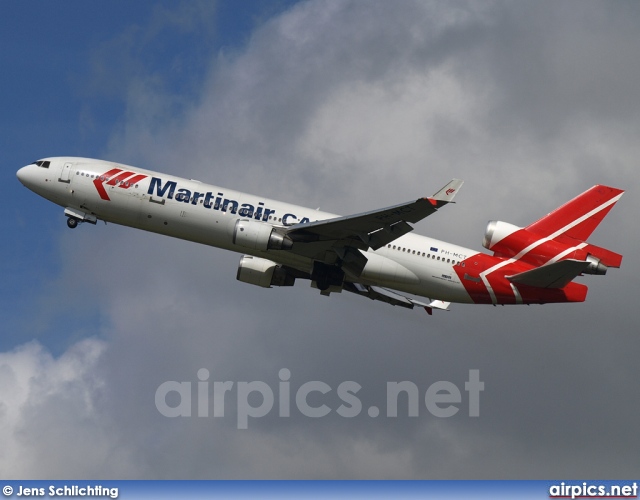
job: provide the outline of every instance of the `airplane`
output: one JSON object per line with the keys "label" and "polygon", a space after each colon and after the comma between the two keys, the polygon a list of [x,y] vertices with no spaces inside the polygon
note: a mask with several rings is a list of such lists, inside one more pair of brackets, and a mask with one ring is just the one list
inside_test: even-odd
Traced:
{"label": "airplane", "polygon": [[[447,310],[452,302],[500,305],[584,302],[588,287],[572,280],[584,274],[604,275],[609,267],[620,268],[622,255],[588,243],[587,239],[623,194],[623,190],[601,185],[594,186],[535,222],[523,228],[501,221],[489,221],[484,234],[483,245],[492,255],[412,233],[414,224],[452,202],[464,181],[455,179],[431,196],[384,208],[347,216],[340,216],[157,172],[108,161],[74,157],[51,157],[36,161],[18,170],[17,177],[22,184],[39,195],[63,207],[69,229],[83,223],[95,224],[101,220],[242,253],[236,276],[237,280],[262,287],[293,286],[297,279],[307,280],[325,296],[346,291],[385,303],[410,309],[422,306],[430,315],[434,309]],[[427,298],[426,303],[406,294]]]}

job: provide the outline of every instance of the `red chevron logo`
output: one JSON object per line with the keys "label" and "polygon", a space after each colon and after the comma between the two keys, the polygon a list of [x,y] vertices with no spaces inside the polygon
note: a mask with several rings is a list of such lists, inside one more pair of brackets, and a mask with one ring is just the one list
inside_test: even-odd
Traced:
{"label": "red chevron logo", "polygon": [[115,168],[97,177],[93,182],[102,200],[111,201],[105,188],[105,184],[111,186],[116,186],[123,189],[127,189],[148,176],[141,174],[137,174],[134,172],[124,171],[121,169]]}

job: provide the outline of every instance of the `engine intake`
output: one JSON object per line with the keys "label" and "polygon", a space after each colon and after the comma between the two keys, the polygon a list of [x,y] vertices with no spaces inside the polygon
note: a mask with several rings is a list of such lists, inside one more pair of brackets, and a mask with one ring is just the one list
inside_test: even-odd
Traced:
{"label": "engine intake", "polygon": [[523,228],[521,228],[512,224],[501,221],[497,221],[489,221],[486,227],[482,244],[484,248],[491,249],[497,243],[506,237]]}
{"label": "engine intake", "polygon": [[295,277],[287,273],[286,269],[270,260],[247,255],[243,255],[238,266],[237,276],[237,280],[266,288],[273,286],[293,286],[295,282]]}

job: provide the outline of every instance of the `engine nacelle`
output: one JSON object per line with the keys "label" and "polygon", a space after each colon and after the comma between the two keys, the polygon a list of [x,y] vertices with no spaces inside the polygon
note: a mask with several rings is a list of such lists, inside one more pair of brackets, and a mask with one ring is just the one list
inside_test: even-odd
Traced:
{"label": "engine nacelle", "polygon": [[237,280],[247,283],[267,288],[274,286],[293,286],[295,282],[295,277],[287,273],[286,269],[272,261],[265,259],[247,255],[243,255],[238,266],[237,276]]}
{"label": "engine nacelle", "polygon": [[484,248],[491,249],[498,242],[522,228],[506,222],[498,221],[489,221],[486,227],[482,244]]}
{"label": "engine nacelle", "polygon": [[605,275],[608,268],[600,260],[600,259],[592,255],[588,255],[586,259],[590,264],[588,268],[582,272],[585,274],[600,275]]}
{"label": "engine nacelle", "polygon": [[263,251],[272,249],[277,250],[288,250],[292,248],[293,242],[286,234],[278,232],[273,226],[263,222],[252,220],[238,220],[235,225],[232,240],[234,244],[251,249]]}

